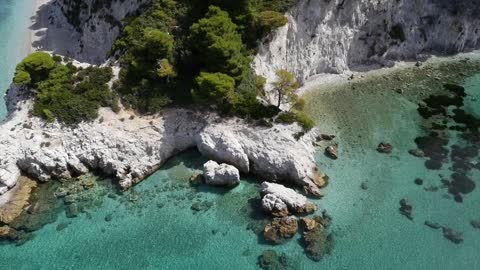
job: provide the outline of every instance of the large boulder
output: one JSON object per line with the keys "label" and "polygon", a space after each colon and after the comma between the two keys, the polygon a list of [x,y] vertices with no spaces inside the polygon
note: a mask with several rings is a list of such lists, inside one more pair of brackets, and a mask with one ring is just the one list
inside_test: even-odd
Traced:
{"label": "large boulder", "polygon": [[270,207],[272,199],[277,200],[281,200],[288,208],[291,212],[295,213],[306,214],[314,212],[316,210],[316,206],[308,200],[305,196],[298,193],[294,190],[286,187],[280,184],[273,183],[267,182],[262,182],[260,190],[261,194],[265,196],[269,195],[273,195],[262,201],[262,205],[264,210],[270,209],[274,210],[274,207]]}
{"label": "large boulder", "polygon": [[225,186],[232,187],[238,185],[240,182],[240,177],[239,170],[233,166],[226,164],[218,164],[217,162],[210,160],[203,165],[203,171],[206,184],[212,185]]}
{"label": "large boulder", "polygon": [[262,199],[262,207],[264,211],[270,213],[274,216],[281,217],[287,216],[289,212],[288,213],[288,208],[286,204],[280,199],[274,195],[272,194],[266,194]]}

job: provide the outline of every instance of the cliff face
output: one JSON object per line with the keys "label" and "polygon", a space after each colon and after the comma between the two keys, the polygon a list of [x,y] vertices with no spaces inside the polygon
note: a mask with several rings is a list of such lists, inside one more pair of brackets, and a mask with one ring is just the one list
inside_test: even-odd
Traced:
{"label": "cliff face", "polygon": [[81,1],[73,0],[53,0],[47,6],[43,8],[43,12],[48,14],[48,23],[46,22],[46,43],[38,47],[42,50],[52,51],[62,55],[66,55],[81,61],[96,64],[104,62],[114,42],[121,30],[124,19],[130,15],[132,15],[144,5],[148,4],[152,0],[107,0],[103,1],[91,0],[85,0]]}
{"label": "cliff face", "polygon": [[276,69],[286,69],[295,73],[301,81],[320,73],[342,73],[349,70],[359,71],[391,65],[395,60],[421,60],[432,54],[445,55],[480,48],[480,19],[477,15],[480,11],[480,1],[476,0],[451,1],[445,0],[302,0],[288,14],[289,24],[273,33],[268,40],[260,46],[259,52],[254,61],[254,65],[258,74],[266,77],[271,82],[274,78]]}

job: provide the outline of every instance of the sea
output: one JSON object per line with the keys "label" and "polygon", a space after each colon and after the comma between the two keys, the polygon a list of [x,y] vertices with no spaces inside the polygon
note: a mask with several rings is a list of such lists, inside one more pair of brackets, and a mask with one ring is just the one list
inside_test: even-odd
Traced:
{"label": "sea", "polygon": [[[317,164],[330,177],[329,185],[323,190],[323,199],[312,199],[319,208],[318,213],[324,210],[332,217],[331,231],[334,237],[334,249],[319,261],[312,261],[305,254],[301,234],[279,245],[272,245],[266,242],[260,231],[269,219],[260,211],[259,179],[244,175],[240,185],[232,190],[190,184],[189,179],[207,160],[196,151],[191,150],[172,158],[162,168],[127,192],[120,192],[114,180],[90,175],[96,185],[82,196],[84,207],[73,219],[68,213],[68,204],[52,210],[50,223],[33,232],[33,238],[21,244],[5,243],[0,245],[0,269],[254,269],[259,269],[259,257],[265,250],[273,250],[284,259],[270,269],[396,269],[469,270],[480,269],[480,230],[471,226],[471,221],[480,219],[480,186],[480,170],[474,166],[479,163],[479,132],[476,119],[480,119],[480,57],[457,57],[417,67],[413,66],[356,77],[347,83],[319,87],[306,92],[306,112],[315,120],[322,133],[337,135],[333,142],[339,149],[339,159],[333,160],[324,155],[325,144],[319,147],[316,156]],[[15,66],[28,52],[25,48],[33,1],[23,0],[0,0],[0,92],[5,91],[11,82]],[[443,228],[435,229],[425,225],[426,220],[462,234],[463,242],[457,244],[444,237]],[[399,209],[402,198],[412,205],[411,219],[401,214]],[[391,154],[379,153],[376,148],[380,142],[390,143],[393,147]],[[451,106],[444,97],[462,98],[462,106]],[[408,150],[422,148],[429,157],[415,157]],[[464,86],[464,94],[452,91],[446,83]],[[0,118],[6,118],[5,105],[0,101]],[[461,180],[452,181],[454,173],[462,174]]]}

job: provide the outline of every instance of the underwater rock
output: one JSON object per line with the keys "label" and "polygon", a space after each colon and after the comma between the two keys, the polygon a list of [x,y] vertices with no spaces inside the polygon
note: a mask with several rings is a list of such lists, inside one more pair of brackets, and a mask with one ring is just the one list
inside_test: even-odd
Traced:
{"label": "underwater rock", "polygon": [[315,219],[307,218],[302,218],[301,220],[304,227],[306,231],[310,231],[315,229],[318,225]]}
{"label": "underwater rock", "polygon": [[452,242],[456,244],[459,244],[463,242],[464,241],[463,234],[452,229],[447,227],[442,227],[443,232],[443,236]]}
{"label": "underwater rock", "polygon": [[453,173],[452,176],[453,181],[450,182],[449,191],[452,195],[456,195],[460,193],[465,194],[471,193],[475,188],[476,187],[475,182],[466,175],[464,174],[457,173]]}
{"label": "underwater rock", "polygon": [[280,199],[274,195],[272,194],[266,194],[262,199],[262,207],[264,211],[270,213],[274,216],[279,217],[284,217],[288,215],[288,208],[286,204]]}
{"label": "underwater rock", "polygon": [[9,225],[5,225],[0,227],[0,241],[14,241],[18,239],[18,232],[14,229],[8,226]]}
{"label": "underwater rock", "polygon": [[325,150],[325,155],[330,158],[335,160],[338,159],[338,150],[336,146],[328,146]]}
{"label": "underwater rock", "polygon": [[60,198],[66,197],[69,193],[67,189],[63,187],[59,187],[59,189],[58,187],[54,194],[55,197]]}
{"label": "underwater rock", "polygon": [[440,223],[430,221],[425,221],[424,224],[429,227],[433,229],[439,229],[443,227],[439,224]]}
{"label": "underwater rock", "polygon": [[320,140],[328,141],[332,141],[337,136],[333,135],[321,134],[321,135],[317,137],[317,141],[322,141]]}
{"label": "underwater rock", "polygon": [[389,144],[391,143],[385,143],[383,142],[378,145],[377,150],[379,153],[390,154],[393,150],[393,145]]}
{"label": "underwater rock", "polygon": [[399,209],[400,213],[408,218],[408,219],[413,220],[412,213],[413,207],[411,203],[407,200],[406,199],[402,199],[400,202],[400,206],[401,206]]}
{"label": "underwater rock", "polygon": [[368,186],[367,182],[362,182],[360,186],[362,190],[368,190]]}
{"label": "underwater rock", "polygon": [[191,206],[191,210],[198,212],[202,211],[206,211],[210,209],[213,205],[213,203],[208,201],[203,201],[201,202],[194,202]]}
{"label": "underwater rock", "polygon": [[266,250],[262,252],[262,253],[258,258],[258,264],[261,269],[268,270],[282,270],[287,269],[288,265],[288,260],[285,254],[280,255],[280,256],[273,250]]}
{"label": "underwater rock", "polygon": [[264,229],[264,236],[266,240],[275,244],[279,244],[284,242],[287,239],[291,238],[295,235],[298,230],[298,219],[294,216],[288,216],[286,217],[278,218],[274,218],[272,222],[266,225]]}
{"label": "underwater rock", "polygon": [[440,189],[436,186],[432,185],[429,185],[425,187],[424,186],[424,190],[428,192],[436,192]]}
{"label": "underwater rock", "polygon": [[408,153],[416,157],[425,157],[425,153],[420,149],[412,149],[408,151]]}
{"label": "underwater rock", "polygon": [[334,243],[333,238],[333,234],[328,234],[327,230],[330,226],[331,222],[331,218],[324,209],[321,215],[314,216],[313,218],[303,218],[301,219],[304,230],[302,237],[302,245],[308,258],[318,262],[325,254],[330,254],[333,248]]}
{"label": "underwater rock", "polygon": [[470,223],[473,228],[480,229],[480,218],[478,219],[472,220]]}
{"label": "underwater rock", "polygon": [[32,190],[36,188],[38,183],[25,177],[20,177],[16,186],[3,196],[0,197],[0,224],[9,224],[17,218],[24,210],[24,208],[28,206],[31,195]]}
{"label": "underwater rock", "polygon": [[305,196],[298,193],[294,190],[286,187],[280,184],[273,183],[267,182],[262,182],[260,189],[260,193],[264,196],[271,194],[285,203],[290,211],[294,213],[304,214],[313,213],[316,209],[316,205],[307,200]]}
{"label": "underwater rock", "polygon": [[421,186],[419,185],[423,185],[423,181],[424,183],[423,179],[418,178],[414,180],[414,182],[415,184]]}
{"label": "underwater rock", "polygon": [[110,213],[106,215],[104,219],[106,222],[109,222],[113,220],[113,215]]}
{"label": "underwater rock", "polygon": [[71,194],[64,197],[64,203],[67,204],[71,204],[76,202],[77,200],[77,195],[75,194]]}
{"label": "underwater rock", "polygon": [[79,214],[79,210],[77,205],[75,204],[71,204],[67,206],[66,210],[66,214],[67,218],[74,218],[78,216]]}
{"label": "underwater rock", "polygon": [[205,182],[205,180],[202,173],[198,172],[194,172],[190,178],[189,179],[190,184],[193,185],[197,185],[201,184]]}
{"label": "underwater rock", "polygon": [[63,222],[59,224],[56,227],[56,231],[61,231],[65,229],[69,226],[70,222]]}
{"label": "underwater rock", "polygon": [[330,254],[333,248],[334,243],[333,238],[333,234],[328,234],[327,229],[330,223],[330,217],[326,216],[326,212],[324,216],[317,216],[313,218],[314,222],[307,220],[307,222],[304,221],[306,230],[303,234],[302,239],[303,244],[307,257],[315,261],[320,261],[323,256]]}
{"label": "underwater rock", "polygon": [[217,162],[210,160],[203,165],[203,172],[206,184],[213,185],[232,187],[238,185],[240,182],[240,177],[239,170],[233,166],[226,164],[218,164]]}

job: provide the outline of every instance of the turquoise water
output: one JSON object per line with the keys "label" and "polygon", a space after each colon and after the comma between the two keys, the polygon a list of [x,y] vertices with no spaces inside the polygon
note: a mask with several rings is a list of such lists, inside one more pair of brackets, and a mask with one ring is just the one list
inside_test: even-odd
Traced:
{"label": "turquoise water", "polygon": [[[272,246],[265,244],[251,228],[261,227],[264,221],[259,212],[257,185],[254,179],[243,179],[241,185],[232,190],[189,186],[189,178],[195,169],[199,169],[205,160],[195,151],[185,153],[171,160],[159,171],[126,194],[117,193],[109,180],[98,181],[98,204],[73,220],[61,213],[55,222],[36,232],[34,239],[21,246],[8,245],[0,246],[0,260],[8,263],[8,269],[258,269],[257,258],[265,248],[287,254],[291,269],[479,269],[480,231],[470,226],[470,220],[479,217],[480,196],[478,189],[464,197],[464,203],[457,203],[446,197],[445,188],[431,193],[423,189],[430,185],[439,186],[439,174],[449,175],[447,168],[440,171],[428,171],[421,160],[407,154],[408,150],[416,147],[413,140],[426,131],[421,127],[422,120],[416,111],[416,105],[403,97],[372,92],[360,95],[335,93],[323,96],[326,103],[341,97],[342,102],[336,103],[329,116],[322,116],[324,130],[339,135],[340,159],[333,161],[318,153],[317,158],[319,165],[333,180],[324,191],[325,199],[314,201],[333,216],[333,231],[335,235],[335,247],[332,255],[327,256],[320,262],[313,262],[305,257],[297,236],[284,245]],[[444,238],[440,232],[423,225],[425,220],[435,221],[463,232],[465,240],[462,244],[456,245]],[[469,95],[465,103],[466,107],[479,108],[475,104],[480,91],[480,75],[465,81]],[[414,205],[413,222],[398,213],[399,201],[405,197]],[[396,147],[391,155],[381,155],[374,150],[379,141],[389,141]],[[203,202],[211,206],[208,210],[197,212],[190,209],[194,202]],[[424,186],[416,186],[412,180],[419,177],[425,180]],[[368,190],[360,189],[361,182],[367,182]],[[59,231],[57,226],[67,224],[66,228]],[[474,178],[478,183],[479,174],[476,170]]]}
{"label": "turquoise water", "polygon": [[[317,263],[306,258],[299,243],[300,235],[281,246],[272,246],[264,243],[255,230],[263,227],[265,220],[259,210],[259,197],[256,180],[243,178],[241,185],[232,190],[189,185],[189,176],[206,161],[195,151],[185,153],[171,160],[160,170],[125,194],[120,194],[110,180],[98,180],[97,187],[93,189],[96,199],[86,211],[75,218],[67,218],[65,212],[61,212],[54,223],[47,225],[35,233],[34,239],[20,246],[0,245],[1,269],[258,269],[257,258],[267,248],[286,254],[291,269],[480,269],[480,231],[469,225],[471,219],[480,218],[480,188],[465,196],[463,203],[455,203],[444,188],[432,193],[423,189],[430,185],[439,186],[440,174],[449,175],[448,166],[439,171],[426,170],[423,161],[408,154],[408,150],[416,147],[413,139],[426,133],[415,102],[410,99],[390,92],[369,91],[351,92],[326,92],[316,97],[323,112],[315,115],[321,129],[338,136],[340,159],[332,161],[319,152],[316,157],[319,165],[331,178],[330,185],[324,190],[325,198],[315,201],[321,210],[326,209],[333,218],[332,229],[335,235],[335,247],[333,253]],[[21,46],[29,21],[19,14],[29,14],[30,0],[0,0],[0,36],[4,39],[0,46],[0,89],[7,89],[15,66],[25,53]],[[480,75],[471,77],[464,81],[468,95],[463,109],[480,118]],[[456,245],[444,238],[441,232],[423,226],[425,220],[435,221],[463,232],[465,240],[461,245]],[[398,213],[399,202],[404,197],[413,203],[413,222]],[[378,154],[375,149],[380,141],[391,142],[395,148],[391,155]],[[190,208],[196,202],[206,206],[205,210],[195,211]],[[414,185],[414,178],[421,178],[426,181],[423,186]],[[480,176],[478,170],[471,176],[478,185]],[[463,143],[451,131],[452,142]],[[0,117],[5,115],[4,104],[0,102]],[[368,187],[366,191],[360,187],[364,181]]]}
{"label": "turquoise water", "polygon": [[0,120],[5,117],[6,109],[3,101],[3,96],[11,81],[16,64],[28,53],[29,47],[25,45],[28,44],[29,36],[28,28],[30,24],[30,18],[32,14],[33,4],[31,0],[0,0],[0,35],[1,39],[0,46],[0,97],[2,100],[0,103]]}

